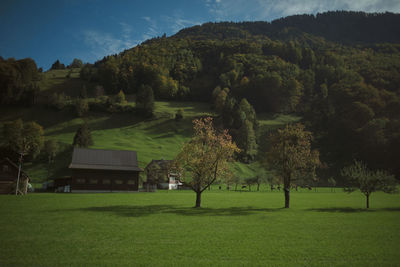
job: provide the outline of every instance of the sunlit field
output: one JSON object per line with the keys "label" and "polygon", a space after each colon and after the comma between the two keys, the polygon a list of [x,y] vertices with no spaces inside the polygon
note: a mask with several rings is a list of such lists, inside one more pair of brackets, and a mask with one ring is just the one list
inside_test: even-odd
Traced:
{"label": "sunlit field", "polygon": [[155,193],[63,194],[32,194],[24,196],[0,195],[0,222],[2,226],[0,233],[0,266],[110,265],[114,266],[123,265],[191,265],[316,266],[393,266],[399,264],[400,238],[400,196],[374,192],[371,197],[371,209],[365,210],[365,199],[361,193],[346,194],[339,189],[332,193],[330,189],[302,190],[291,193],[291,209],[283,209],[283,192],[256,192],[219,190],[215,185],[212,191],[206,191],[203,195],[202,209],[194,209],[195,194],[190,191],[159,191]]}

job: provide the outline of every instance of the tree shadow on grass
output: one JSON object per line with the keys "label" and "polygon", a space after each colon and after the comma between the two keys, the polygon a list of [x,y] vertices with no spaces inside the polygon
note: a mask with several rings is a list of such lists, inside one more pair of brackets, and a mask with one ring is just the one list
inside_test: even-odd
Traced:
{"label": "tree shadow on grass", "polygon": [[333,207],[331,208],[320,208],[306,209],[309,211],[325,212],[340,213],[349,213],[366,212],[374,212],[377,210],[363,208],[359,208],[341,207]]}
{"label": "tree shadow on grass", "polygon": [[79,209],[76,210],[81,211],[98,212],[111,213],[119,216],[128,217],[140,217],[147,216],[155,214],[173,214],[185,216],[240,216],[249,215],[262,212],[272,212],[281,210],[283,208],[269,209],[265,208],[243,207],[217,208],[202,208],[180,207],[175,206],[171,205],[150,205],[144,206],[122,205],[117,205],[115,206],[91,207]]}
{"label": "tree shadow on grass", "polygon": [[400,207],[388,208],[380,208],[376,209],[372,208],[369,209],[365,208],[360,208],[342,207],[333,207],[329,208],[318,208],[308,209],[308,211],[326,212],[339,213],[351,213],[366,212],[370,212],[389,211],[395,211],[399,212],[400,211]]}

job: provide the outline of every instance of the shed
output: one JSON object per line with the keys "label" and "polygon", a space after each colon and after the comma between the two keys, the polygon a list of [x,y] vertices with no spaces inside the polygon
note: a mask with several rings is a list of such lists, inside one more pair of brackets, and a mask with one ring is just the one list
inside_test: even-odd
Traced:
{"label": "shed", "polygon": [[145,170],[147,178],[147,184],[156,185],[160,189],[170,189],[168,190],[178,189],[178,185],[182,185],[178,179],[178,175],[174,172],[172,170],[171,166],[173,162],[172,160],[167,160],[161,159],[163,160],[153,160],[146,166]]}

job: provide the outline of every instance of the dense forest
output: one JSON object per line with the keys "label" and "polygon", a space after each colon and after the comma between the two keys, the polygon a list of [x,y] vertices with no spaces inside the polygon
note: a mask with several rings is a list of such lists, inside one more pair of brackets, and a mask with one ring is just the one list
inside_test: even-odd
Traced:
{"label": "dense forest", "polygon": [[[209,23],[185,29],[170,37],[164,36],[152,39],[119,54],[108,56],[92,64],[84,64],[79,77],[89,83],[101,85],[106,94],[116,94],[122,90],[126,94],[137,94],[142,87],[150,88],[156,99],[206,101],[210,103],[220,115],[220,120],[224,127],[229,129],[242,151],[240,157],[243,162],[250,162],[261,156],[257,149],[256,131],[258,127],[256,113],[295,113],[301,115],[307,128],[313,132],[315,146],[320,152],[326,175],[332,175],[355,159],[364,161],[372,168],[385,169],[399,176],[400,172],[400,57],[400,15],[391,13],[377,14],[338,11],[314,15],[298,15],[267,22],[234,22]],[[35,63],[29,61],[0,60],[1,103],[19,102],[23,94],[36,91],[31,83],[37,72]]]}

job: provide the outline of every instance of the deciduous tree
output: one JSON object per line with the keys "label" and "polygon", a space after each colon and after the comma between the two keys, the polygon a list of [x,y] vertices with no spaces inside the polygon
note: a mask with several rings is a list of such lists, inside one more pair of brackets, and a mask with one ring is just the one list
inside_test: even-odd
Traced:
{"label": "deciduous tree", "polygon": [[231,137],[226,130],[218,133],[214,128],[212,122],[212,118],[208,118],[198,119],[194,120],[194,134],[190,141],[185,143],[181,151],[174,160],[174,165],[181,176],[181,182],[191,187],[196,193],[196,200],[195,207],[201,207],[201,193],[205,190],[218,179],[223,179],[229,172],[228,161],[233,159],[234,153],[239,151],[235,143],[233,143]]}
{"label": "deciduous tree", "polygon": [[280,129],[275,133],[270,136],[270,147],[268,151],[265,164],[274,168],[281,177],[282,175],[284,186],[285,208],[289,208],[290,196],[290,189],[291,183],[297,180],[305,180],[315,178],[315,173],[316,167],[320,165],[319,156],[319,152],[311,149],[312,133],[304,130],[304,126],[301,124],[296,124],[294,125],[287,125],[284,129]]}
{"label": "deciduous tree", "polygon": [[385,171],[379,170],[374,171],[368,169],[366,165],[360,161],[354,161],[354,164],[350,166],[344,168],[341,173],[347,180],[348,185],[344,190],[350,193],[358,189],[366,196],[366,208],[369,208],[369,198],[371,194],[376,191],[382,191],[388,193],[392,193],[397,191],[396,180],[394,176]]}
{"label": "deciduous tree", "polygon": [[3,134],[3,146],[7,147],[16,153],[22,153],[25,155],[29,154],[33,157],[39,154],[42,147],[44,139],[43,134],[43,129],[40,125],[35,122],[24,122],[20,119],[15,121],[4,123]]}

